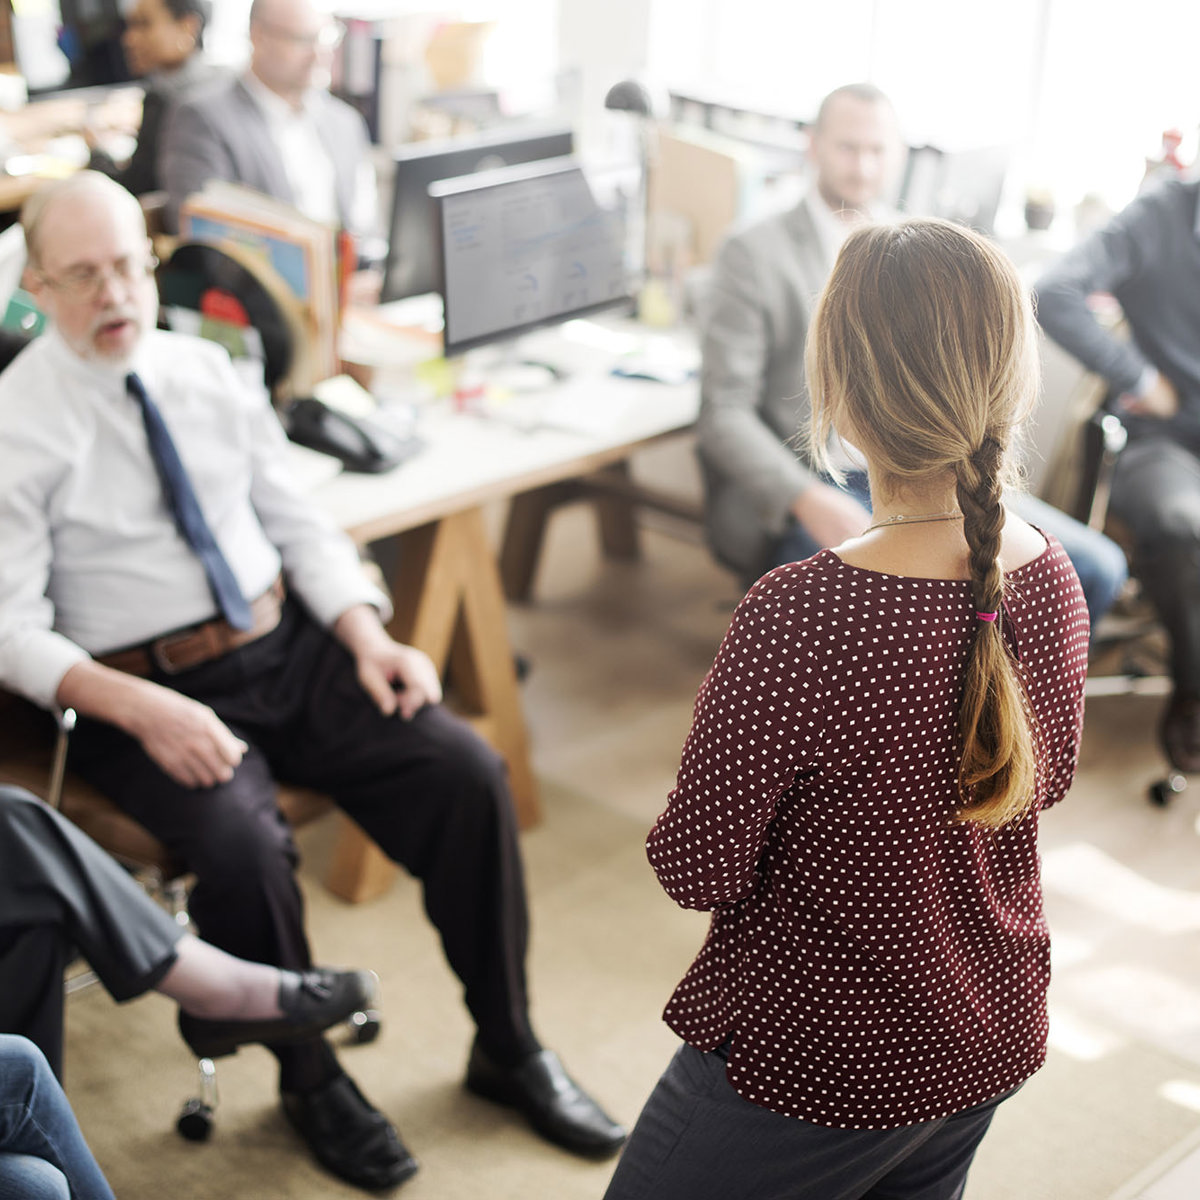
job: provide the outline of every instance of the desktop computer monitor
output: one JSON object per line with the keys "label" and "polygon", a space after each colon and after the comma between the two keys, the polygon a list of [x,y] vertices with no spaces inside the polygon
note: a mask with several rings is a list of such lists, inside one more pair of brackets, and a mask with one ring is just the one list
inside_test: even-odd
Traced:
{"label": "desktop computer monitor", "polygon": [[595,190],[576,159],[561,159],[478,174],[433,185],[429,191],[435,202],[444,312],[444,353],[448,358],[484,344],[512,339],[527,331],[632,302],[639,268],[629,253],[627,193],[617,184],[605,195],[600,177]]}
{"label": "desktop computer monitor", "polygon": [[940,217],[966,225],[988,236],[994,234],[996,217],[1013,155],[1012,148],[1004,144],[949,152],[928,145],[910,148],[897,206],[907,213]]}
{"label": "desktop computer monitor", "polygon": [[385,303],[438,290],[438,278],[434,205],[427,191],[433,183],[494,168],[565,156],[573,152],[573,135],[569,126],[526,127],[522,130],[513,129],[464,139],[451,139],[405,146],[394,155],[395,177],[389,242],[380,300]]}

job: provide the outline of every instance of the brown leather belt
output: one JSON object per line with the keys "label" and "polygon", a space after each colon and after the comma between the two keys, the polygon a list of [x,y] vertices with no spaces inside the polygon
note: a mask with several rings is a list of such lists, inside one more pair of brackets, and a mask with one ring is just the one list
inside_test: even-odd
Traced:
{"label": "brown leather belt", "polygon": [[148,677],[160,671],[166,674],[175,674],[214,660],[271,632],[279,624],[285,592],[282,575],[268,589],[251,603],[252,627],[247,630],[237,630],[221,617],[165,635],[143,644],[96,657],[100,664],[141,677]]}

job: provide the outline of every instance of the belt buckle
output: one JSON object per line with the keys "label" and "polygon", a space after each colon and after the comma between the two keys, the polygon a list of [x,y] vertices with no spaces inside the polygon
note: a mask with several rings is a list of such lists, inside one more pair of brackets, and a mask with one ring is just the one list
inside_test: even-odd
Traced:
{"label": "belt buckle", "polygon": [[181,644],[196,635],[196,630],[192,629],[174,634],[167,635],[154,641],[150,647],[150,655],[155,664],[164,674],[174,675],[185,669],[185,666],[176,666],[167,655],[169,649],[173,646]]}

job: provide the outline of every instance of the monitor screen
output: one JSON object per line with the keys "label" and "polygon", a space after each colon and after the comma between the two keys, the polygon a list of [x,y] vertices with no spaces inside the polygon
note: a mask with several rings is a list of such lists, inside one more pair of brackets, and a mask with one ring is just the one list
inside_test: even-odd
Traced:
{"label": "monitor screen", "polygon": [[23,7],[13,18],[14,53],[32,95],[65,88],[106,86],[130,82],[132,78],[121,44],[124,22],[120,0],[51,0],[46,4]]}
{"label": "monitor screen", "polygon": [[601,203],[579,164],[571,158],[504,169],[433,185],[430,191],[436,202],[444,311],[444,353],[449,357],[480,345],[511,338],[538,326],[556,323],[630,301],[637,273],[628,251],[625,193],[617,187],[614,204]]}
{"label": "monitor screen", "polygon": [[430,184],[484,170],[564,156],[573,152],[573,136],[570,127],[555,126],[506,131],[467,139],[450,139],[404,147],[394,155],[395,179],[390,234],[380,301],[385,303],[438,290],[439,282],[436,251],[435,210],[428,193]]}

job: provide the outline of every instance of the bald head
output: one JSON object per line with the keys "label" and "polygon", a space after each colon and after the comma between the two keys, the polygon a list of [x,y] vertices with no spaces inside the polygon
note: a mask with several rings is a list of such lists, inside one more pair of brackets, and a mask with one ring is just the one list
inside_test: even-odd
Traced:
{"label": "bald head", "polygon": [[317,11],[311,0],[253,0],[249,12],[249,22],[251,26],[264,22],[285,21],[297,15],[310,15]]}
{"label": "bald head", "polygon": [[112,180],[95,172],[84,172],[42,188],[23,208],[22,219],[30,258],[25,284],[70,348],[83,359],[124,367],[132,358],[145,331],[154,327],[157,309],[157,294],[151,270],[153,262],[142,209],[136,199]]}
{"label": "bald head", "polygon": [[39,269],[47,254],[54,257],[54,249],[64,230],[76,228],[81,217],[92,218],[100,211],[107,213],[118,223],[127,223],[140,239],[146,238],[145,217],[140,204],[134,196],[109,177],[94,171],[80,171],[66,178],[43,186],[27,199],[21,210],[20,221],[24,232],[30,266]]}
{"label": "bald head", "polygon": [[890,117],[895,121],[895,112],[890,100],[882,90],[870,83],[853,83],[836,88],[824,97],[820,104],[813,128],[819,131],[828,124],[831,116],[843,103],[870,105],[885,109]]}
{"label": "bald head", "polygon": [[250,11],[251,71],[265,85],[297,108],[308,89],[322,82],[327,75],[334,27],[327,12],[309,0],[254,0]]}

